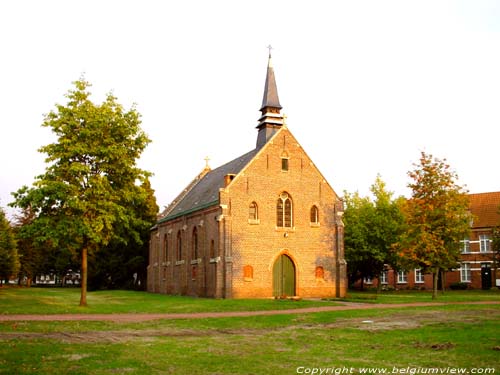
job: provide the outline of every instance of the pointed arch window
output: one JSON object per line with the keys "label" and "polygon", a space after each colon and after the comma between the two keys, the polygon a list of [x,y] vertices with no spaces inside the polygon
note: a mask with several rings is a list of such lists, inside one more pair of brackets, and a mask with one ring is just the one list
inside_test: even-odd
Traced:
{"label": "pointed arch window", "polygon": [[168,238],[168,234],[164,234],[164,262],[167,262],[169,257],[169,253]]}
{"label": "pointed arch window", "polygon": [[197,229],[196,226],[193,230],[192,237],[192,255],[191,253],[192,260],[194,260],[198,259],[198,253],[199,255],[198,246],[198,236]]}
{"label": "pointed arch window", "polygon": [[210,245],[210,249],[209,251],[210,255],[209,253],[210,258],[215,258],[216,254],[215,249],[215,244],[214,240],[211,240]]}
{"label": "pointed arch window", "polygon": [[319,223],[319,210],[317,206],[315,205],[314,204],[311,208],[310,213],[310,223],[314,225],[318,225]]}
{"label": "pointed arch window", "polygon": [[293,223],[292,224],[293,210],[293,206],[291,197],[285,192],[283,192],[278,199],[277,204],[277,227],[287,228],[291,228]]}
{"label": "pointed arch window", "polygon": [[179,262],[182,258],[182,236],[181,231],[178,231],[177,236],[177,259]]}
{"label": "pointed arch window", "polygon": [[260,223],[259,218],[258,206],[256,202],[252,202],[249,206],[249,210],[248,223],[251,224],[258,224]]}

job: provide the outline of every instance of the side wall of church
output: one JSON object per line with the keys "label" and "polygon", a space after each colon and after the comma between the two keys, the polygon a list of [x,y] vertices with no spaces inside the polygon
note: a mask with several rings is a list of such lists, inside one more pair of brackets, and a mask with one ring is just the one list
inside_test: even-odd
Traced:
{"label": "side wall of church", "polygon": [[[221,203],[226,209],[226,230],[230,235],[230,260],[232,261],[231,296],[235,298],[256,297],[273,297],[273,266],[280,255],[285,254],[293,261],[296,271],[295,294],[301,297],[330,297],[336,295],[336,272],[339,270],[336,263],[336,231],[334,205],[338,198],[333,190],[320,173],[288,129],[282,129],[273,139],[266,144],[253,161],[221,193]],[[292,225],[288,228],[279,227],[277,221],[277,203],[283,193],[289,194],[292,204]],[[339,294],[344,297],[346,290],[345,265],[343,261],[343,245],[338,249],[341,262]],[[311,210],[314,205],[318,208],[319,223],[311,222]],[[257,207],[257,219],[250,211],[250,207],[254,202]]]}
{"label": "side wall of church", "polygon": [[220,215],[221,209],[217,206],[213,206],[189,215],[177,218],[158,224],[157,229],[151,232],[148,274],[148,291],[152,292],[179,295],[185,295],[215,297],[222,297],[223,290],[222,279],[222,261],[219,235]]}

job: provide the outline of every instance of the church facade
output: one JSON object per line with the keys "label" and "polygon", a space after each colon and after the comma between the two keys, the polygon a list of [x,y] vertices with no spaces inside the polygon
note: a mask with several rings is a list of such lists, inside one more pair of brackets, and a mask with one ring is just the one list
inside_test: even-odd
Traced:
{"label": "church facade", "polygon": [[207,166],[162,213],[151,233],[147,288],[149,292],[222,298],[344,297],[347,288],[343,243],[342,202],[288,128],[282,116],[274,72],[269,56],[261,113],[257,128],[256,148],[213,170]]}

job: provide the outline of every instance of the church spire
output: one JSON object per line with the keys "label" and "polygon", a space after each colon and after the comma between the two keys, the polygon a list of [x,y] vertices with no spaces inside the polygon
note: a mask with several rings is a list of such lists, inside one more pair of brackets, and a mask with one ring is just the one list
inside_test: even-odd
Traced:
{"label": "church spire", "polygon": [[262,105],[260,109],[262,114],[259,120],[258,128],[257,148],[262,147],[271,137],[275,133],[279,130],[283,124],[283,118],[280,112],[282,108],[280,104],[278,94],[274,71],[272,63],[271,51],[272,47],[268,45],[269,53],[267,70]]}

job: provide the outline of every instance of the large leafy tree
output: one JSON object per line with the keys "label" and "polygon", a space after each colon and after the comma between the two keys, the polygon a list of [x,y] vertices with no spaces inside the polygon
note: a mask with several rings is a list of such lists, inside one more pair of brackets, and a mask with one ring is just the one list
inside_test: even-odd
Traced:
{"label": "large leafy tree", "polygon": [[10,224],[6,217],[5,213],[0,206],[0,286],[2,281],[16,274],[19,266],[19,263],[17,250],[17,246],[14,233]]}
{"label": "large leafy tree", "polygon": [[20,258],[19,280],[26,278],[27,285],[29,288],[34,277],[38,272],[43,270],[45,254],[41,246],[37,244],[30,230],[31,228],[31,223],[37,218],[31,207],[27,207],[15,216],[14,229],[16,235],[18,251]]}
{"label": "large leafy tree", "polygon": [[[95,104],[90,100],[89,83],[82,78],[74,83],[74,88],[67,93],[67,105],[56,105],[56,109],[46,115],[43,126],[51,129],[57,138],[55,142],[41,148],[40,152],[47,153],[45,173],[37,177],[31,189],[25,186],[13,194],[15,198],[13,205],[22,208],[31,207],[37,216],[31,225],[39,241],[49,246],[78,254],[81,259],[81,306],[87,305],[87,257],[112,241],[127,243],[131,237],[140,240],[140,233],[136,231],[143,218],[129,207],[142,199],[142,183],[149,174],[136,166],[136,161],[150,141],[140,127],[140,116],[134,107],[126,111],[110,93],[101,104]],[[121,236],[126,232],[127,238]]]}
{"label": "large leafy tree", "polygon": [[460,256],[460,240],[467,236],[470,229],[470,214],[468,210],[468,199],[466,190],[456,182],[458,178],[456,174],[445,161],[437,158],[422,151],[419,164],[415,164],[415,169],[407,173],[413,181],[408,184],[412,191],[412,197],[405,203],[404,210],[406,225],[406,230],[398,247],[408,264],[422,269],[423,273],[433,273],[433,298],[437,297],[438,276],[441,270],[447,270],[457,266]]}
{"label": "large leafy tree", "polygon": [[397,242],[403,226],[404,221],[400,207],[402,198],[392,199],[393,193],[387,190],[386,186],[381,177],[377,176],[376,180],[370,189],[373,195],[374,201],[368,197],[361,197],[358,193],[350,194],[345,194],[346,208],[343,219],[345,223],[345,254],[348,265],[350,282],[367,277],[379,277],[387,263],[394,268],[398,268],[398,258],[393,249],[393,244]]}
{"label": "large leafy tree", "polygon": [[[148,179],[142,185],[141,194],[140,198],[129,208],[134,211],[136,216],[143,219],[136,223],[136,232],[140,234],[140,238],[134,237],[130,237],[127,242],[120,240],[112,240],[106,246],[102,247],[96,255],[94,261],[90,263],[89,270],[89,287],[93,289],[114,289],[118,288],[133,289],[144,289],[146,285],[146,274],[149,250],[149,243],[150,229],[155,222],[158,211],[158,207],[154,196],[154,192]],[[128,237],[128,229],[118,237],[121,239]]]}

